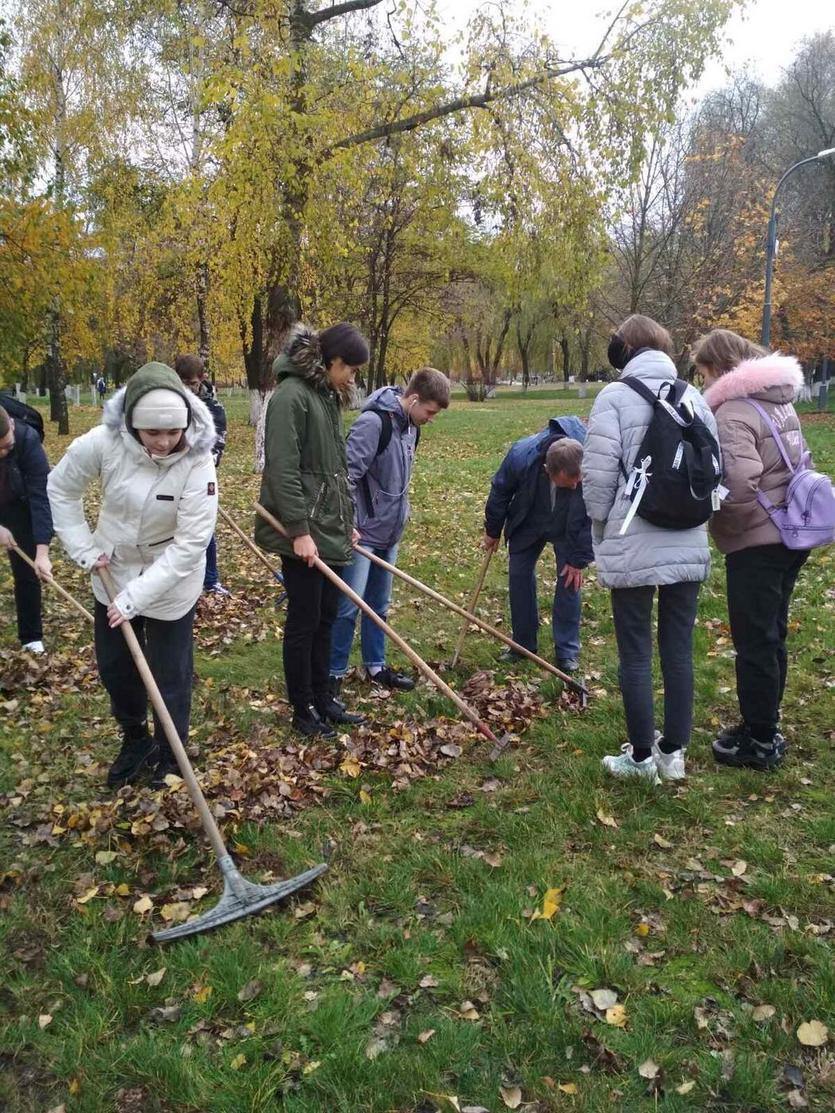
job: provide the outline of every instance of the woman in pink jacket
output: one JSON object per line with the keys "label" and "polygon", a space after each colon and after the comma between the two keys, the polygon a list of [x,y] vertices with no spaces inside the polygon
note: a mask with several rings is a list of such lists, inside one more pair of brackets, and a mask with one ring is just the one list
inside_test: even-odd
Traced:
{"label": "woman in pink jacket", "polygon": [[766,770],[781,764],[787,746],[778,726],[787,670],[786,642],[790,599],[799,573],[809,552],[789,549],[782,543],[779,531],[757,498],[760,491],[776,506],[782,505],[791,474],[767,423],[756,406],[761,407],[779,432],[781,441],[794,466],[806,449],[793,403],[804,379],[796,358],[770,353],[729,330],[715,329],[695,344],[693,359],[705,383],[704,397],[716,416],[724,470],[724,482],[729,492],[709,526],[716,545],[725,556],[729,619],[736,655],[737,692],[742,722],[721,732],[712,745],[716,760],[722,764]]}

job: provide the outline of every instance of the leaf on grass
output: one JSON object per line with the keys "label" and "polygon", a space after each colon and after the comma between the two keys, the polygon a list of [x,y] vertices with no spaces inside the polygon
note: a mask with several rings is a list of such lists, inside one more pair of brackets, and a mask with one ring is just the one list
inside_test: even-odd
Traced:
{"label": "leaf on grass", "polygon": [[361,772],[361,767],[359,762],[355,756],[349,754],[342,762],[339,767],[341,771],[351,778],[358,778]]}
{"label": "leaf on grass", "polygon": [[95,862],[103,866],[109,864],[115,860],[117,856],[117,852],[110,850],[105,851],[98,851],[95,855]]}
{"label": "leaf on grass", "polygon": [[133,906],[134,913],[141,915],[151,911],[153,907],[153,902],[149,896],[145,895],[135,902]]}
{"label": "leaf on grass", "polygon": [[181,922],[187,919],[191,911],[190,904],[184,901],[179,901],[166,904],[161,907],[161,915],[164,920],[176,923]]}
{"label": "leaf on grass", "polygon": [[76,902],[81,905],[85,905],[90,900],[98,894],[100,887],[97,885],[86,891],[82,896],[76,898]]}
{"label": "leaf on grass", "polygon": [[246,1064],[247,1061],[246,1054],[240,1053],[231,1060],[230,1065],[231,1069],[236,1071]]}
{"label": "leaf on grass", "polygon": [[461,757],[462,749],[459,745],[452,743],[447,743],[439,747],[439,752],[451,758],[456,758]]}
{"label": "leaf on grass", "polygon": [[212,987],[208,985],[198,985],[195,989],[192,995],[193,1000],[199,1003],[205,1003],[211,995],[213,991]]}
{"label": "leaf on grass", "polygon": [[45,1014],[40,1014],[38,1018],[38,1025],[41,1030],[45,1029],[51,1023],[53,1019],[52,1015],[47,1013]]}
{"label": "leaf on grass", "polygon": [[653,842],[658,846],[664,849],[669,849],[673,847],[673,843],[668,840],[660,835],[656,833],[653,837]]}
{"label": "leaf on grass", "polygon": [[365,805],[369,805],[372,801],[372,797],[370,792],[365,789],[361,789],[359,795],[360,802]]}
{"label": "leaf on grass", "polygon": [[648,1059],[639,1065],[638,1070],[639,1075],[645,1079],[652,1080],[658,1076],[660,1068],[652,1059]]}
{"label": "leaf on grass", "polygon": [[596,816],[599,822],[604,826],[617,829],[619,825],[613,816],[607,815],[601,809],[597,809]]}
{"label": "leaf on grass", "polygon": [[237,994],[237,999],[241,1002],[245,1003],[253,1000],[262,992],[262,983],[256,979],[250,979]]}
{"label": "leaf on grass", "polygon": [[421,1044],[425,1044],[435,1035],[436,1031],[435,1029],[430,1029],[420,1032],[417,1037],[417,1041]]}
{"label": "leaf on grass", "polygon": [[563,890],[560,888],[548,888],[544,894],[542,910],[536,909],[531,916],[531,921],[542,919],[545,920],[551,920],[560,908]]}
{"label": "leaf on grass", "polygon": [[427,974],[420,980],[419,984],[420,988],[436,988],[439,984],[438,980],[431,974]]}
{"label": "leaf on grass", "polygon": [[817,1020],[812,1020],[803,1023],[799,1026],[796,1033],[799,1042],[805,1046],[818,1047],[824,1046],[827,1042],[829,1033],[827,1028],[824,1024]]}
{"label": "leaf on grass", "polygon": [[192,891],[192,898],[195,900],[199,900],[209,892],[208,888],[203,886],[197,886]]}
{"label": "leaf on grass", "polygon": [[145,981],[149,986],[154,987],[158,986],[164,977],[167,968],[163,967],[157,971],[149,974],[145,977]]}
{"label": "leaf on grass", "polygon": [[569,1095],[576,1095],[578,1091],[577,1085],[572,1082],[567,1083],[562,1083],[557,1085],[557,1089],[562,1092]]}
{"label": "leaf on grass", "polygon": [[476,1021],[480,1019],[480,1015],[471,1001],[467,1000],[462,1002],[458,1012],[459,1018],[471,1021]]}
{"label": "leaf on grass", "polygon": [[617,1004],[618,996],[616,992],[607,988],[599,988],[591,991],[590,995],[595,1006],[599,1011],[603,1012]]}
{"label": "leaf on grass", "polygon": [[808,1102],[805,1098],[800,1090],[793,1090],[787,1094],[787,1100],[791,1109],[803,1109],[808,1108]]}
{"label": "leaf on grass", "polygon": [[489,852],[483,854],[482,859],[486,863],[493,868],[499,868],[503,862],[503,858],[501,854],[497,852]]}
{"label": "leaf on grass", "polygon": [[504,1104],[507,1108],[516,1109],[522,1104],[522,1092],[520,1087],[516,1086],[500,1086],[500,1093]]}
{"label": "leaf on grass", "polygon": [[696,1083],[692,1079],[684,1082],[676,1088],[676,1094],[685,1095],[691,1091],[695,1087]]}
{"label": "leaf on grass", "polygon": [[640,922],[634,926],[634,934],[640,937],[645,937],[649,935],[650,931],[650,925],[644,922]]}
{"label": "leaf on grass", "polygon": [[606,1023],[613,1026],[624,1028],[627,1023],[627,1015],[624,1005],[616,1004],[606,1010],[605,1017]]}
{"label": "leaf on grass", "polygon": [[752,1019],[756,1022],[768,1020],[775,1015],[777,1009],[773,1006],[768,1004],[763,1004],[755,1007],[752,1011]]}
{"label": "leaf on grass", "polygon": [[737,860],[732,866],[732,874],[737,877],[741,877],[746,872],[748,865],[745,860]]}

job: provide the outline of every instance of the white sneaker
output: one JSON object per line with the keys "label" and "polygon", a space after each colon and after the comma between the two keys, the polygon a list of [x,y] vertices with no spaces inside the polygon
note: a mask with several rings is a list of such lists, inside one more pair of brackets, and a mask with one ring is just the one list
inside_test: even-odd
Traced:
{"label": "white sneaker", "polygon": [[662,780],[684,780],[686,776],[684,749],[679,749],[669,754],[664,753],[660,748],[659,744],[663,736],[657,731],[652,747],[652,755],[656,764],[657,771]]}
{"label": "white sneaker", "polygon": [[41,640],[38,640],[27,643],[22,646],[23,651],[38,655],[42,655],[46,653],[45,646]]}
{"label": "white sneaker", "polygon": [[661,784],[655,760],[652,755],[642,762],[636,762],[632,755],[632,747],[630,743],[625,743],[621,748],[621,753],[617,755],[607,755],[602,760],[603,767],[612,775],[619,778],[640,777],[650,780],[653,785]]}

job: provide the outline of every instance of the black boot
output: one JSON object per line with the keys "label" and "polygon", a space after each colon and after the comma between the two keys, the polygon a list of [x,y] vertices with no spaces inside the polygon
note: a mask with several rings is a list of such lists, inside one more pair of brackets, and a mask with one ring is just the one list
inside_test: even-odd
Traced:
{"label": "black boot", "polygon": [[107,776],[107,785],[111,788],[118,788],[131,782],[142,771],[153,766],[158,754],[158,748],[154,739],[149,735],[146,723],[123,729],[123,742],[119,753],[109,770]]}
{"label": "black boot", "polygon": [[182,778],[182,773],[167,741],[159,746],[159,759],[150,783],[151,788],[157,790],[167,787],[165,779],[170,773]]}
{"label": "black boot", "polygon": [[336,732],[332,725],[320,715],[315,706],[295,707],[292,721],[292,728],[304,736],[311,737],[332,738],[336,736]]}
{"label": "black boot", "polygon": [[315,697],[315,706],[321,718],[329,722],[350,725],[358,725],[365,722],[365,715],[349,712],[343,702],[330,695],[320,697]]}

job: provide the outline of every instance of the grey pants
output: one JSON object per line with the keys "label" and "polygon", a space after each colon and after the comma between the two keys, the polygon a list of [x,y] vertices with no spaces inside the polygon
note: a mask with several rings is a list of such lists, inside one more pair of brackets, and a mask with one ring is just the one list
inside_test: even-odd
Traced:
{"label": "grey pants", "polygon": [[693,699],[692,639],[698,603],[700,582],[683,582],[669,585],[616,589],[611,592],[612,608],[619,658],[619,679],[623,700],[629,740],[636,748],[646,749],[652,745],[655,727],[652,672],[653,639],[652,634],[653,595],[658,591],[658,646],[664,689],[664,738],[670,745],[687,746],[692,726]]}

